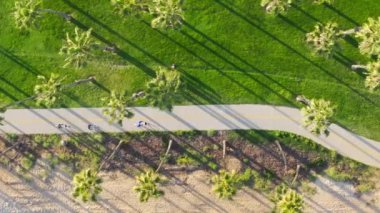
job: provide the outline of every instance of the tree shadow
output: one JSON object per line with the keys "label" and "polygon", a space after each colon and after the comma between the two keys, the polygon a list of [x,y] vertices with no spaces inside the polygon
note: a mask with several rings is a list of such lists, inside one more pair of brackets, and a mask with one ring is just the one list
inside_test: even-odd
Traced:
{"label": "tree shadow", "polygon": [[349,17],[345,14],[339,10],[335,8],[331,5],[327,4],[324,4],[325,7],[336,13],[340,16],[344,18],[348,21],[355,25],[356,27],[359,26],[360,26],[360,24],[351,18]]}
{"label": "tree shadow", "polygon": [[377,107],[380,107],[380,105],[376,103],[361,92],[356,89],[355,89],[345,82],[342,79],[315,62],[308,58],[298,51],[266,30],[262,27],[252,22],[248,18],[237,12],[233,9],[219,0],[215,0],[215,2],[223,7],[252,26],[253,27],[259,30],[266,35],[279,43],[301,58],[317,68],[322,71],[335,80],[357,95],[365,101]]}
{"label": "tree shadow", "polygon": [[25,61],[11,52],[7,49],[6,49],[0,45],[0,54],[1,54],[15,63],[26,70],[27,71],[31,73],[36,76],[41,74],[40,72],[33,67],[29,65],[29,63]]}

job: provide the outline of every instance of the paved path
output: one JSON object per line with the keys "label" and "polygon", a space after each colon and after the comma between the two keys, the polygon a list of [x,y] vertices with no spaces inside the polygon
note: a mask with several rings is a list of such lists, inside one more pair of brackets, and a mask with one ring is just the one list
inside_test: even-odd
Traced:
{"label": "paved path", "polygon": [[[290,132],[309,138],[318,143],[343,155],[364,163],[370,165],[380,168],[380,143],[357,135],[346,130],[339,126],[334,124],[330,126],[330,135],[327,137],[317,137],[310,133],[302,127],[301,122],[302,117],[298,109],[265,105],[197,105],[193,106],[176,106],[171,113],[160,111],[156,109],[148,107],[137,107],[130,109],[134,112],[134,117],[123,122],[123,126],[108,123],[107,118],[102,115],[101,108],[80,108],[58,109],[23,109],[7,110],[4,116],[5,118],[4,125],[0,127],[0,132],[22,134],[38,134],[65,133],[54,126],[59,123],[64,123],[70,125],[69,131],[74,132],[89,132],[86,126],[90,123],[96,124],[102,131],[109,132],[135,131],[148,129],[161,131],[190,130],[194,129],[199,130],[211,130],[249,129],[270,130],[278,130]],[[141,128],[137,128],[134,123],[140,120],[150,123],[147,127]]]}

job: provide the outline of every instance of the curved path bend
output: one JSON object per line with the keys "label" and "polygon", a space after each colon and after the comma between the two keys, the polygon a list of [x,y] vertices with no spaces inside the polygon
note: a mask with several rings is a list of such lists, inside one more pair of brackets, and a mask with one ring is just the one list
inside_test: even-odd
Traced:
{"label": "curved path bend", "polygon": [[[310,139],[322,145],[343,155],[372,166],[380,168],[380,143],[355,134],[333,123],[329,128],[331,134],[327,137],[322,136],[318,137],[312,134],[301,125],[302,116],[299,109],[278,106],[246,104],[248,105],[207,105],[175,106],[172,112],[159,111],[158,109],[147,107],[135,107],[130,109],[135,115],[130,119],[123,120],[123,126],[109,123],[106,117],[101,114],[102,108],[78,108],[56,109],[21,109],[7,110],[4,116],[4,125],[0,127],[0,132],[4,133],[27,134],[50,134],[55,133],[62,134],[66,131],[75,132],[89,132],[88,127],[89,123],[95,124],[99,127],[101,131],[108,132],[140,131],[149,130],[165,131],[188,130],[222,130],[245,129],[270,130],[279,130],[294,133]],[[59,123],[67,124],[71,127],[67,130],[59,130],[54,126]],[[136,127],[135,123],[140,120],[148,122],[148,126],[140,128]]]}

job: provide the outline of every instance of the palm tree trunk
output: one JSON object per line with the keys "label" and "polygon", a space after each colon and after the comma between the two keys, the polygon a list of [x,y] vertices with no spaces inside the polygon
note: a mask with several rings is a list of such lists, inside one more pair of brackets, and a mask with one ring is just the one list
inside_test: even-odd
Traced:
{"label": "palm tree trunk", "polygon": [[8,108],[15,105],[18,105],[25,102],[29,100],[32,100],[36,98],[38,96],[34,95],[32,96],[31,96],[27,98],[11,103],[2,107],[1,108],[2,111],[4,111]]}
{"label": "palm tree trunk", "polygon": [[161,167],[166,159],[167,156],[170,150],[172,144],[172,140],[169,140],[169,141],[168,147],[165,154],[163,158],[160,162],[160,163],[155,172],[158,172]]}
{"label": "palm tree trunk", "polygon": [[106,162],[113,158],[113,157],[117,151],[123,143],[125,141],[121,140],[120,140],[118,145],[117,145],[113,151],[109,156],[109,157],[106,158],[99,167],[97,171],[97,172],[101,171],[102,167],[104,166]]}
{"label": "palm tree trunk", "polygon": [[298,95],[296,98],[296,101],[304,104],[308,106],[310,105],[310,100],[306,98],[306,97],[302,95]]}
{"label": "palm tree trunk", "polygon": [[350,67],[354,70],[363,69],[367,70],[367,66],[365,65],[361,65],[357,64],[359,65],[353,65]]}
{"label": "palm tree trunk", "polygon": [[361,27],[357,27],[344,31],[339,32],[339,35],[344,36],[353,34],[361,30]]}
{"label": "palm tree trunk", "polygon": [[59,15],[68,21],[70,21],[72,18],[72,16],[68,14],[63,12],[50,9],[41,9],[36,12],[46,13],[55,14]]}
{"label": "palm tree trunk", "polygon": [[65,89],[77,86],[77,85],[85,83],[92,82],[96,79],[95,78],[94,76],[91,76],[86,79],[83,79],[75,80],[75,82],[61,86],[63,87],[60,88]]}

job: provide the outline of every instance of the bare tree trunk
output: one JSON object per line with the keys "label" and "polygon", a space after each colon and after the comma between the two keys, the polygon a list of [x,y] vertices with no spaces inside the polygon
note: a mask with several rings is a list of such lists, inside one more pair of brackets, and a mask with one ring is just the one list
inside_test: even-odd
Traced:
{"label": "bare tree trunk", "polygon": [[354,70],[360,69],[364,69],[367,70],[367,66],[365,65],[361,65],[357,64],[359,65],[353,65],[350,67]]}
{"label": "bare tree trunk", "polygon": [[224,140],[222,141],[223,145],[223,160],[225,158],[226,152],[226,140]]}
{"label": "bare tree trunk", "polygon": [[77,86],[77,85],[85,83],[92,82],[96,79],[95,78],[94,76],[91,76],[86,79],[82,79],[76,80],[72,83],[64,85],[60,88],[65,89]]}
{"label": "bare tree trunk", "polygon": [[117,151],[124,142],[123,140],[120,140],[118,144],[113,151],[109,156],[109,157],[106,158],[99,167],[98,170],[99,171],[101,171],[102,167],[104,166],[106,162],[113,158],[113,157]]}
{"label": "bare tree trunk", "polygon": [[291,185],[293,185],[297,179],[299,174],[300,165],[298,164],[297,163],[296,173],[291,183]]}
{"label": "bare tree trunk", "polygon": [[361,27],[357,27],[344,31],[340,31],[339,34],[340,35],[344,36],[353,34],[360,31],[361,29]]}
{"label": "bare tree trunk", "polygon": [[302,95],[298,95],[296,98],[296,101],[304,104],[308,106],[310,105],[310,100],[306,98],[306,97]]}
{"label": "bare tree trunk", "polygon": [[285,155],[280,144],[278,140],[275,141],[275,142],[279,149],[283,159],[284,163],[284,175],[287,171],[287,163]]}
{"label": "bare tree trunk", "polygon": [[56,14],[62,17],[68,21],[70,21],[72,18],[72,16],[68,14],[63,12],[50,9],[41,9],[37,11],[40,12],[45,13]]}
{"label": "bare tree trunk", "polygon": [[38,96],[34,95],[32,96],[31,96],[27,98],[11,103],[2,107],[1,108],[2,111],[6,111],[6,109],[12,106],[18,105],[27,101],[35,99],[35,98]]}
{"label": "bare tree trunk", "polygon": [[160,163],[155,172],[158,172],[161,167],[166,159],[167,156],[170,150],[172,144],[172,140],[169,140],[169,141],[168,147],[165,154],[163,158],[160,162]]}

